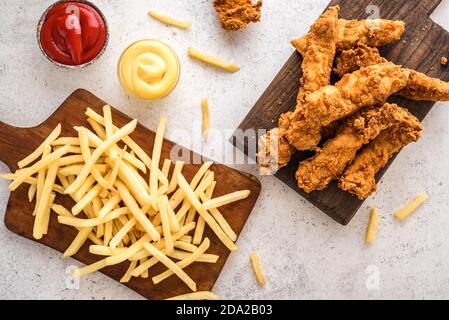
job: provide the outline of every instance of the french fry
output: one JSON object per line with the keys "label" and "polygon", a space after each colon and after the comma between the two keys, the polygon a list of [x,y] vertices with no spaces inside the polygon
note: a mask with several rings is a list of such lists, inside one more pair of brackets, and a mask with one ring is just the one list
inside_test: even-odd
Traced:
{"label": "french fry", "polygon": [[144,214],[139,207],[137,203],[131,195],[126,187],[121,182],[117,181],[118,191],[122,199],[131,212],[137,220],[151,237],[153,241],[157,241],[160,239],[160,235],[157,231],[153,225]]}
{"label": "french fry", "polygon": [[101,209],[98,214],[98,218],[102,219],[108,215],[121,201],[121,198],[119,194],[112,196],[104,205]]}
{"label": "french fry", "polygon": [[170,222],[167,211],[167,208],[163,200],[164,199],[159,198],[158,201],[158,205],[160,212],[164,237],[166,253],[168,254],[172,253],[174,249],[172,236],[171,235]]}
{"label": "french fry", "polygon": [[265,286],[266,282],[264,277],[262,273],[261,267],[260,260],[257,254],[256,253],[252,253],[251,256],[251,262],[257,279],[259,283],[263,286]]}
{"label": "french fry", "polygon": [[[89,160],[91,156],[91,152],[89,146],[89,141],[86,132],[87,129],[83,129],[79,132],[80,146],[82,151],[82,155],[84,159],[84,161],[86,164]],[[94,164],[91,168],[91,174],[102,187],[107,189],[108,187],[108,181],[105,180],[96,165]]]}
{"label": "french fry", "polygon": [[197,245],[199,245],[200,244],[202,240],[205,227],[205,220],[200,216],[197,221],[197,225],[193,236],[192,243],[192,244]]}
{"label": "french fry", "polygon": [[60,160],[60,166],[62,167],[74,164],[79,164],[83,162],[84,162],[84,160],[83,155],[72,155],[70,156],[62,157]]}
{"label": "french fry", "polygon": [[378,213],[376,208],[372,208],[370,215],[370,216],[366,231],[365,242],[368,244],[373,244],[376,238],[376,237],[378,230],[379,222],[379,218]]}
{"label": "french fry", "polygon": [[65,146],[48,155],[48,156],[44,157],[40,160],[30,167],[21,171],[17,175],[16,179],[9,185],[9,191],[15,191],[21,184],[25,182],[25,180],[42,169],[46,167],[56,160],[60,159],[61,157],[70,152],[72,147]]}
{"label": "french fry", "polygon": [[[191,254],[186,258],[176,263],[176,264],[181,270],[196,261],[196,259],[204,253],[209,248],[210,244],[209,238],[205,238],[201,245],[198,248],[195,252]],[[176,269],[172,268],[168,268],[170,269],[158,275],[153,277],[152,280],[154,284],[157,284],[161,282],[169,277],[174,274]],[[195,285],[195,290],[191,289],[196,292],[196,287]]]}
{"label": "french fry", "polygon": [[208,137],[210,126],[210,122],[209,103],[207,98],[203,98],[201,103],[202,111],[202,130],[204,138],[207,139]]}
{"label": "french fry", "polygon": [[163,141],[165,133],[167,123],[167,119],[163,117],[160,121],[156,132],[155,139],[153,147],[152,162],[150,173],[149,183],[150,189],[150,194],[153,199],[153,207],[156,211],[157,207],[158,185],[158,169],[162,148]]}
{"label": "french fry", "polygon": [[182,172],[183,166],[184,166],[184,162],[182,161],[177,161],[175,165],[175,167],[173,171],[172,177],[169,184],[166,194],[170,194],[176,190],[177,184],[177,174],[181,172]]}
{"label": "french fry", "polygon": [[196,251],[198,247],[195,245],[188,243],[180,241],[176,241],[174,244],[174,247],[185,251],[192,252]]}
{"label": "french fry", "polygon": [[118,248],[112,249],[111,247],[102,245],[90,245],[89,248],[89,252],[92,254],[103,256],[110,256],[119,254],[123,253],[126,248]]}
{"label": "french fry", "polygon": [[164,15],[161,14],[154,11],[150,11],[149,10],[148,15],[161,22],[168,25],[183,29],[190,29],[192,24],[191,22],[177,19]]}
{"label": "french fry", "polygon": [[49,227],[44,224],[49,222],[45,217],[46,212],[51,206],[50,202],[52,189],[54,183],[55,183],[57,172],[59,168],[59,160],[57,159],[53,162],[51,162],[47,173],[41,195],[40,194],[39,202],[36,208],[36,216],[34,224],[33,233],[33,237],[38,240],[42,238],[44,230]]}
{"label": "french fry", "polygon": [[[212,166],[213,162],[205,162],[200,168],[193,178],[191,182],[190,183],[190,187],[195,190],[198,185],[203,177],[211,166]],[[176,209],[180,203],[184,200],[185,196],[185,194],[183,190],[182,189],[178,189],[172,196],[169,201],[172,208],[172,209]],[[177,172],[176,180],[177,178],[181,172]]]}
{"label": "french fry", "polygon": [[122,227],[118,233],[114,235],[114,236],[109,243],[109,246],[113,249],[115,249],[120,242],[121,241],[124,239],[128,232],[130,232],[132,228],[133,228],[137,221],[133,216],[124,226]]}
{"label": "french fry", "polygon": [[[58,172],[58,174],[65,176],[67,176],[78,175],[83,168],[85,166],[81,164],[75,164],[73,165],[67,166],[63,168],[61,168]],[[104,164],[95,164],[94,166],[99,173],[101,174],[107,172],[108,168],[108,166]]]}
{"label": "french fry", "polygon": [[[217,208],[213,208],[209,209],[210,213],[225,233],[231,240],[235,242],[237,240],[237,236],[228,223],[221,213]],[[207,197],[203,194],[201,194],[200,197],[203,202],[207,201]]]}
{"label": "french fry", "polygon": [[398,211],[394,214],[395,218],[401,221],[403,220],[416,210],[419,207],[428,199],[428,194],[424,192],[415,198],[403,208]]}
{"label": "french fry", "polygon": [[36,194],[37,189],[37,185],[36,184],[32,184],[29,186],[28,193],[28,199],[30,203],[33,201]]}
{"label": "french fry", "polygon": [[108,246],[113,236],[113,220],[112,220],[110,221],[105,222],[104,227],[104,231],[103,244]]}
{"label": "french fry", "polygon": [[73,215],[69,216],[58,216],[59,223],[79,228],[85,228],[98,226],[98,225],[112,221],[118,218],[123,215],[129,214],[130,212],[128,208],[124,207],[125,208],[119,208],[114,210],[104,218],[96,218],[84,219],[73,217]]}
{"label": "french fry", "polygon": [[203,208],[200,202],[188,183],[183,176],[179,172],[178,177],[178,183],[180,187],[184,192],[189,200],[196,210],[205,221],[211,228],[217,236],[229,250],[234,251],[239,250],[235,244],[223,231],[211,215],[205,210]]}
{"label": "french fry", "polygon": [[[137,156],[141,159],[148,169],[151,169],[151,159],[140,146],[136,143],[129,137],[125,137],[124,136],[123,141],[130,149],[134,151]],[[93,119],[97,122],[103,125],[104,125],[104,118],[93,110],[89,108],[88,107],[85,114],[89,117]],[[115,132],[119,129],[115,126],[113,126],[114,128],[114,132]]]}
{"label": "french fry", "polygon": [[165,207],[168,218],[169,219],[170,227],[171,232],[175,233],[179,231],[180,229],[180,225],[176,215],[171,207],[167,196],[165,195],[161,197],[160,198],[164,207]]}
{"label": "french fry", "polygon": [[127,260],[142,249],[144,244],[151,240],[151,236],[149,234],[145,234],[145,235],[138,240],[138,241],[133,244],[120,254],[112,256],[106,258],[106,264],[109,266],[121,263],[122,262]]}
{"label": "french fry", "polygon": [[125,283],[129,282],[132,276],[131,277],[131,272],[135,269],[137,265],[137,261],[131,261],[129,266],[124,276],[120,279],[120,283]]}
{"label": "french fry", "polygon": [[210,210],[211,208],[215,208],[223,206],[231,203],[234,202],[245,199],[250,195],[250,191],[248,190],[241,190],[243,191],[239,191],[216,198],[209,200],[204,203],[203,202],[202,208],[205,210]]}
{"label": "french fry", "polygon": [[35,151],[24,159],[18,162],[18,166],[19,168],[23,168],[30,164],[40,157],[43,154],[44,150],[47,146],[51,146],[52,143],[58,138],[61,133],[62,126],[59,123],[56,127],[44,141]]}
{"label": "french fry", "polygon": [[106,267],[107,266],[106,261],[107,260],[103,259],[98,261],[97,262],[79,269],[74,270],[73,273],[74,276],[78,276],[78,277],[87,275],[88,274],[93,273],[97,271]]}
{"label": "french fry", "polygon": [[[83,198],[85,195],[94,184],[96,180],[95,179],[91,174],[84,182],[82,185],[72,196],[75,201],[79,201],[79,199]],[[61,176],[60,171],[63,169],[61,169],[58,174],[59,179],[61,179],[62,174]]]}
{"label": "french fry", "polygon": [[166,299],[167,300],[220,300],[219,296],[211,292],[207,291],[200,291],[202,292],[197,292],[181,295],[180,295]]}
{"label": "french fry", "polygon": [[88,176],[91,171],[92,167],[101,155],[106,151],[114,144],[121,140],[123,137],[127,136],[134,131],[137,125],[137,120],[133,120],[118,131],[114,133],[111,137],[106,140],[94,151],[89,159],[79,174],[74,182],[67,188],[66,193],[70,194],[70,193],[74,192],[81,186],[83,182]]}
{"label": "french fry", "polygon": [[85,228],[81,229],[71,244],[66,250],[63,254],[63,257],[66,258],[70,257],[76,254],[79,250],[84,244],[88,238],[93,229],[92,227],[88,228]]}
{"label": "french fry", "polygon": [[208,64],[217,68],[219,68],[232,73],[237,71],[240,70],[240,67],[230,62],[225,61],[215,57],[207,55],[201,52],[190,47],[188,51],[189,56],[196,59]]}
{"label": "french fry", "polygon": [[[196,284],[182,269],[159,250],[157,249],[152,245],[148,243],[144,243],[144,247],[152,256],[158,260],[168,268],[182,280],[192,291],[196,291],[197,289]],[[154,279],[153,277],[153,281],[154,283]]]}
{"label": "french fry", "polygon": [[50,197],[44,211],[42,221],[43,228],[42,231],[43,235],[47,235],[48,233],[50,219],[51,211],[51,207],[53,204],[56,197],[56,195],[53,191],[50,195]]}
{"label": "french fry", "polygon": [[[201,255],[194,261],[197,262],[208,263],[212,263],[212,264],[217,262],[219,257],[218,255],[208,254],[205,253]],[[187,258],[191,255],[192,252],[187,252],[178,250],[174,250],[173,253],[167,255],[172,258],[178,260],[183,260]]]}

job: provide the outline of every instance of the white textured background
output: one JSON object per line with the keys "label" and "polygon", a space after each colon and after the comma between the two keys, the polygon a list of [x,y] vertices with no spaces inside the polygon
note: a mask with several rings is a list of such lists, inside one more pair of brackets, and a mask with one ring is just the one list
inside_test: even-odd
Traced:
{"label": "white textured background", "polygon": [[[136,0],[129,1],[103,0],[94,1],[104,12],[110,24],[111,34],[109,48],[101,60],[85,70],[74,72],[56,68],[43,58],[36,43],[35,26],[40,15],[52,1],[3,0],[0,19],[0,120],[16,126],[34,126],[44,121],[71,92],[80,87],[86,88],[154,130],[161,115],[168,115],[170,130],[167,137],[188,146],[188,137],[175,136],[174,128],[190,129],[200,117],[199,101],[203,95],[209,97],[212,105],[212,126],[224,129],[235,129],[292,52],[289,40],[304,33],[326,6],[328,0],[265,0],[262,22],[244,31],[230,34],[222,33],[209,0],[162,0],[158,1]],[[449,104],[439,103],[424,122],[425,132],[423,139],[401,153],[381,182],[379,192],[367,201],[349,226],[340,226],[273,177],[262,179],[262,194],[238,242],[240,251],[231,255],[214,289],[224,299],[252,299],[369,298],[449,298],[449,149]],[[0,227],[0,298],[15,299],[136,299],[138,295],[101,274],[95,274],[82,279],[80,290],[67,290],[65,283],[67,266],[80,264],[73,260],[62,260],[59,253],[10,233],[1,222]],[[182,65],[182,75],[178,88],[167,98],[161,102],[145,103],[129,99],[118,85],[115,72],[117,59],[122,50],[133,41],[150,37],[165,40],[178,52]],[[193,46],[213,54],[232,59],[242,66],[242,71],[232,75],[220,72],[192,61],[186,55],[187,46]],[[424,190],[430,194],[430,201],[405,223],[394,222],[391,214],[407,200]],[[145,16],[149,8],[194,21],[193,30],[187,32],[165,26]],[[379,207],[382,216],[378,241],[370,248],[362,243],[370,206]],[[256,284],[249,262],[249,255],[253,250],[259,252],[268,284],[264,289]],[[380,285],[378,289],[368,289],[366,285],[368,265],[379,269]],[[2,220],[8,198],[7,183],[0,181],[0,215]],[[449,14],[449,3],[445,0],[432,17],[444,25],[444,17]],[[213,156],[221,148],[218,140],[211,139],[203,152]],[[7,171],[6,166],[0,162],[0,171]],[[244,168],[255,174],[254,168]]]}

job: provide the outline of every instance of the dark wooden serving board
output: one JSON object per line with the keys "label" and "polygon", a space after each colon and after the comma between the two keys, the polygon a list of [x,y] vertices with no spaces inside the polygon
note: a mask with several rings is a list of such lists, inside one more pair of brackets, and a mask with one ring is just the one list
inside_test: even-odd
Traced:
{"label": "dark wooden serving board", "polygon": [[[84,112],[88,106],[101,114],[105,102],[85,90],[80,89],[71,94],[68,98],[55,112],[52,116],[39,126],[32,128],[17,128],[0,122],[0,160],[5,162],[13,173],[17,168],[17,162],[33,151],[45,139],[58,123],[63,124],[62,136],[76,136],[73,126],[82,125],[88,127]],[[213,164],[212,169],[218,182],[214,196],[218,196],[238,190],[247,189],[251,190],[251,194],[248,199],[223,207],[221,211],[236,233],[240,233],[255,204],[260,192],[260,183],[254,176],[235,170],[221,164]],[[32,235],[34,218],[32,214],[34,205],[29,203],[27,197],[27,186],[22,185],[19,189],[11,193],[5,215],[5,223],[8,229],[15,233],[34,241]],[[216,264],[196,263],[186,268],[187,272],[197,284],[199,291],[212,289],[229,255],[229,251],[207,227],[204,234],[212,241],[208,253],[216,254],[221,256]],[[163,299],[173,296],[190,292],[189,288],[175,276],[173,276],[154,287],[151,277],[164,271],[164,267],[159,264],[150,270],[150,277],[146,279],[134,278],[125,285],[148,299]],[[37,241],[61,252],[65,251],[77,233],[75,229],[58,223],[54,213],[52,214],[48,235]],[[151,154],[155,133],[139,124],[136,130],[131,136],[147,153]],[[119,265],[106,268],[100,271],[118,281],[127,270],[128,261]],[[74,258],[88,265],[100,259],[95,256],[88,252],[89,241],[82,248]],[[114,122],[118,126],[122,126],[133,119],[114,109],[112,113]],[[197,171],[200,165],[186,164],[182,172],[189,181]],[[169,158],[174,143],[165,139],[161,159]],[[69,209],[74,204],[70,198],[58,195],[55,202],[64,205]],[[193,159],[193,153],[187,149]]]}
{"label": "dark wooden serving board", "polygon": [[[401,40],[391,44],[381,49],[383,56],[396,63],[444,80],[449,81],[449,68],[440,65],[440,57],[449,55],[449,34],[440,26],[430,20],[429,16],[439,4],[441,0],[336,0],[331,2],[329,6],[340,5],[341,9],[340,17],[350,19],[368,19],[367,6],[376,5],[380,10],[380,17],[384,19],[403,20],[406,24],[406,31]],[[281,114],[294,109],[302,71],[300,67],[302,60],[301,55],[295,51],[240,125],[238,129],[249,130],[270,129],[277,125],[277,120]],[[363,202],[351,195],[339,189],[334,181],[327,189],[307,194],[298,188],[295,174],[299,162],[310,156],[310,152],[297,153],[288,166],[280,170],[276,175],[281,180],[339,223],[344,225],[348,224]],[[426,116],[435,103],[428,102],[414,102],[394,97],[390,100],[407,108],[421,120]],[[243,141],[236,134],[233,140],[234,145],[254,159],[256,151],[251,147],[256,145],[255,136]],[[381,178],[393,160],[393,158],[385,169],[381,170],[377,176],[377,181]],[[298,23],[296,20],[288,23]]]}

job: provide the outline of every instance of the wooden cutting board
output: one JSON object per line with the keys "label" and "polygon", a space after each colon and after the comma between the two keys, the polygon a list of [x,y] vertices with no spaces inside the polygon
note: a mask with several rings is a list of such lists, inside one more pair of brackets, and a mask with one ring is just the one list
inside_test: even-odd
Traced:
{"label": "wooden cutting board", "polygon": [[[449,33],[431,20],[429,16],[442,0],[363,0],[357,1],[349,0],[331,1],[329,6],[340,5],[341,9],[340,17],[348,19],[365,19],[369,17],[371,5],[378,6],[381,19],[405,20],[406,26],[406,31],[401,40],[384,47],[381,51],[383,56],[396,63],[444,80],[449,81],[449,67],[444,67],[439,63],[442,56],[449,57]],[[294,109],[299,88],[299,81],[302,75],[301,65],[302,59],[301,55],[295,51],[283,67],[240,125],[238,129],[249,130],[270,129],[277,125],[277,120],[281,114]],[[354,196],[339,189],[334,181],[327,189],[307,194],[298,188],[295,174],[299,162],[311,156],[309,151],[296,154],[288,166],[280,170],[275,176],[281,180],[339,223],[344,225],[348,224],[363,203]],[[414,102],[400,98],[392,97],[390,101],[395,102],[408,109],[422,121],[435,103],[428,102]],[[255,146],[257,137],[253,136],[247,140],[239,139],[239,135],[235,134],[232,143],[254,159],[256,151],[251,146]],[[378,182],[394,159],[391,159],[388,165],[377,174]],[[281,45],[289,46],[289,42]],[[297,21],[290,21],[289,23],[297,23]],[[412,144],[407,148],[413,148]]]}
{"label": "wooden cutting board", "polygon": [[[45,139],[58,123],[62,124],[62,136],[77,136],[72,126],[81,125],[88,127],[84,112],[88,106],[101,114],[105,102],[85,90],[80,89],[71,94],[68,98],[55,112],[52,116],[39,126],[32,128],[17,128],[0,122],[0,160],[6,163],[13,173],[17,168],[17,162],[33,151]],[[253,208],[260,193],[260,182],[253,176],[230,168],[221,164],[212,165],[217,183],[215,195],[219,196],[233,191],[245,189],[251,190],[251,194],[248,199],[223,207],[221,211],[235,232],[240,233]],[[22,185],[19,189],[11,193],[5,215],[5,223],[8,229],[17,234],[32,240],[36,241],[32,236],[34,218],[32,215],[34,204],[30,204],[27,199],[27,186]],[[209,237],[211,244],[208,253],[216,254],[221,256],[216,264],[196,263],[186,268],[187,272],[197,284],[198,291],[212,289],[230,253],[207,226],[205,236]],[[151,277],[164,271],[164,267],[160,264],[150,270],[150,277],[146,279],[134,278],[125,285],[148,299],[163,299],[173,296],[190,292],[189,288],[174,275],[155,287],[152,282]],[[63,253],[76,235],[75,229],[58,223],[55,214],[52,214],[49,230],[49,234],[37,242],[48,246]],[[131,136],[147,153],[151,154],[155,133],[139,124],[136,130]],[[106,268],[100,271],[118,281],[127,270],[128,262]],[[87,265],[100,259],[88,252],[89,242],[73,257]],[[112,116],[115,124],[121,127],[133,119],[113,108]],[[189,181],[197,171],[200,165],[186,164],[183,169],[183,173]],[[171,149],[175,144],[165,139],[161,159],[169,158]],[[58,195],[55,202],[71,208],[75,203],[68,197]],[[187,150],[190,154],[192,160],[193,152]]]}

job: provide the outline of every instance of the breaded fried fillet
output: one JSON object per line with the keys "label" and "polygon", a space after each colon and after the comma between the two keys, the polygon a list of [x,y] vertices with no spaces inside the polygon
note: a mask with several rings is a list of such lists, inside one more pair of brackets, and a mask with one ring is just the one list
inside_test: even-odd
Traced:
{"label": "breaded fried fillet", "polygon": [[[336,50],[335,36],[339,10],[338,6],[328,9],[315,23],[311,29],[309,39],[309,46],[302,62],[303,76],[301,80],[301,87],[299,91],[297,100],[298,102],[297,109],[302,107],[305,97],[310,93],[330,83],[331,72]],[[295,150],[288,142],[285,136],[290,126],[290,118],[293,113],[289,112],[282,115],[279,120],[278,128],[274,128],[259,139],[259,152],[257,155],[257,160],[262,172],[267,175],[274,173],[283,167],[287,165]]]}
{"label": "breaded fried fillet", "polygon": [[351,74],[346,75],[334,86],[327,86],[308,95],[304,107],[293,115],[292,115],[289,128],[286,136],[289,142],[298,150],[314,150],[321,139],[321,129],[335,121],[343,118],[354,113],[363,107],[376,105],[384,103],[388,97],[402,89],[406,84],[408,80],[409,72],[391,63],[385,63],[363,68]]}
{"label": "breaded fried fillet", "polygon": [[430,77],[422,73],[410,70],[410,75],[409,80],[406,87],[398,93],[400,95],[406,98],[417,101],[425,100],[426,101],[449,101],[449,83],[443,81],[439,79]]}
{"label": "breaded fried fillet", "polygon": [[371,194],[377,190],[375,177],[379,170],[385,166],[393,155],[401,150],[405,146],[412,142],[416,142],[421,136],[422,127],[418,119],[414,117],[409,117],[409,121],[404,122],[399,126],[383,131],[377,138],[372,141],[359,152],[354,160],[345,170],[339,181],[339,187],[343,190],[347,191],[355,195],[361,200],[365,199]]}
{"label": "breaded fried fillet", "polygon": [[[378,19],[380,20],[349,20],[341,19],[338,21],[337,32],[337,50],[339,51],[353,48],[358,44],[365,44],[371,47],[379,47],[400,39],[401,36],[405,30],[405,25],[403,21],[397,21]],[[303,56],[308,46],[308,34],[298,39],[293,40],[291,43]]]}
{"label": "breaded fried fillet", "polygon": [[[410,74],[406,87],[397,93],[400,95],[409,99],[419,101],[423,100],[428,101],[449,101],[449,83],[443,81],[439,79],[430,77],[422,73],[410,69],[406,69]],[[371,48],[363,45],[355,49],[345,50],[337,57],[334,71],[337,75],[342,76],[364,67],[386,62],[387,60],[379,55],[379,51],[375,48]]]}
{"label": "breaded fried fillet", "polygon": [[344,50],[335,60],[335,64],[334,73],[342,78],[346,74],[351,73],[358,70],[363,67],[369,66],[381,63],[385,63],[389,61],[382,57],[379,52],[378,48],[371,48],[363,44],[353,49]]}
{"label": "breaded fried fillet", "polygon": [[214,0],[213,6],[219,15],[221,23],[222,28],[226,30],[237,30],[242,29],[247,27],[250,22],[256,22],[260,21],[261,15],[261,9],[263,2],[260,0],[254,3],[250,0]]}
{"label": "breaded fried fillet", "polygon": [[374,139],[383,131],[396,126],[401,126],[410,122],[416,118],[406,110],[394,104],[387,103],[380,107],[372,107],[361,111],[347,119],[338,132],[336,136],[328,141],[321,150],[320,149],[314,157],[304,161],[300,164],[296,173],[299,188],[307,192],[311,192],[315,190],[323,190],[334,179],[338,178],[349,164],[353,161],[356,156],[357,151],[361,149],[367,143]]}

